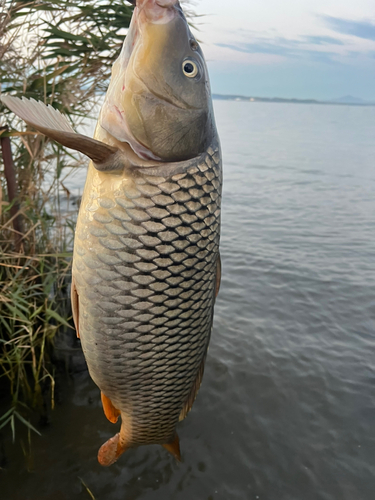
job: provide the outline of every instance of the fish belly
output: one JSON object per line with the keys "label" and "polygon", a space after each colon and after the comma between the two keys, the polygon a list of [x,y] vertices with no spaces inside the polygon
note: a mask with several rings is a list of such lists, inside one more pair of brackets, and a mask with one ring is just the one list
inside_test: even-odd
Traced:
{"label": "fish belly", "polygon": [[73,277],[79,298],[79,333],[91,377],[101,390],[130,422],[132,444],[165,443],[173,435],[175,426],[194,385],[207,350],[212,325],[216,270],[220,232],[221,164],[219,148],[209,148],[206,158],[184,172],[162,177],[134,171],[119,175],[97,172],[91,167],[84,193],[76,229],[73,268]]}

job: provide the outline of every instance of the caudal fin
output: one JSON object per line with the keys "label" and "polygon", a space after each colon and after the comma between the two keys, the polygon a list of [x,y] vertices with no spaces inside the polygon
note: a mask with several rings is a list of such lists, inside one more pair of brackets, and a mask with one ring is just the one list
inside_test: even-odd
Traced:
{"label": "caudal fin", "polygon": [[123,424],[122,426],[120,432],[115,435],[102,445],[98,452],[98,461],[100,465],[107,467],[111,465],[116,462],[121,455],[128,449],[128,444],[124,435],[123,430]]}
{"label": "caudal fin", "polygon": [[115,435],[102,445],[98,452],[98,461],[100,465],[105,466],[109,466],[116,462],[119,457],[125,450],[119,449],[119,444],[120,432]]}
{"label": "caudal fin", "polygon": [[121,455],[131,446],[131,423],[128,418],[126,414],[122,413],[121,415],[122,421],[121,425],[120,432],[115,435],[102,445],[98,452],[98,459],[99,463],[103,466],[109,466],[116,462]]}
{"label": "caudal fin", "polygon": [[[130,447],[131,443],[130,443],[124,428],[124,423],[122,423],[120,433],[118,433],[103,444],[98,452],[98,461],[100,465],[107,467],[115,463],[122,454]],[[181,461],[181,456],[180,452],[179,439],[177,433],[176,433],[172,441],[169,442],[162,445],[169,453],[171,453],[176,460]]]}

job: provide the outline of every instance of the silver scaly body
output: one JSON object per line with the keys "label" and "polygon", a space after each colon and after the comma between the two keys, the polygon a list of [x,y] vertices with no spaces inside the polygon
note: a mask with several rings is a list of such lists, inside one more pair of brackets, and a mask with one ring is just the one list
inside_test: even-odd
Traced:
{"label": "silver scaly body", "polygon": [[203,364],[209,341],[212,324],[220,231],[220,204],[222,179],[220,149],[217,143],[208,149],[206,155],[182,173],[160,175],[160,167],[156,175],[135,169],[130,169],[120,173],[99,172],[91,164],[77,224],[74,257],[73,277],[80,301],[79,332],[91,377],[128,422],[131,434],[128,438],[132,444],[164,443],[171,439],[180,415],[188,400]]}

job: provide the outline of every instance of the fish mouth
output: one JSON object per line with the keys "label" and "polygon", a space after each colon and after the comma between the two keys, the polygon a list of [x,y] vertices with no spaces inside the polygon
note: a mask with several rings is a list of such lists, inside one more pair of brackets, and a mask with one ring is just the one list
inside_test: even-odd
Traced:
{"label": "fish mouth", "polygon": [[178,0],[136,0],[136,7],[133,12],[137,16],[139,25],[140,27],[143,23],[162,24],[166,24],[176,17],[181,9]]}
{"label": "fish mouth", "polygon": [[133,16],[138,16],[142,10],[148,18],[150,20],[156,23],[163,23],[167,22],[170,17],[175,15],[173,12],[175,6],[179,6],[179,0],[127,0],[137,8],[134,11]]}

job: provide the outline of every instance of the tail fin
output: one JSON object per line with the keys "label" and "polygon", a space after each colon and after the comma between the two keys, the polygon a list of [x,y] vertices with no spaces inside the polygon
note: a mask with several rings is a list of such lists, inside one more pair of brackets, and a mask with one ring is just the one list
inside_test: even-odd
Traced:
{"label": "tail fin", "polygon": [[98,460],[99,464],[106,467],[111,465],[116,462],[119,457],[125,450],[119,450],[119,442],[120,432],[115,435],[102,445],[98,452]]}
{"label": "tail fin", "polygon": [[[98,461],[100,465],[107,467],[115,463],[122,454],[130,447],[130,443],[124,429],[124,424],[122,423],[120,432],[111,438],[102,445],[98,452]],[[177,433],[176,433],[173,440],[162,445],[168,452],[172,454],[177,461],[181,461],[181,456],[180,452],[179,439]]]}
{"label": "tail fin", "polygon": [[129,434],[125,430],[124,420],[122,422],[120,432],[115,435],[102,445],[98,452],[98,460],[99,464],[106,467],[111,465],[116,462],[119,457],[129,448]]}

